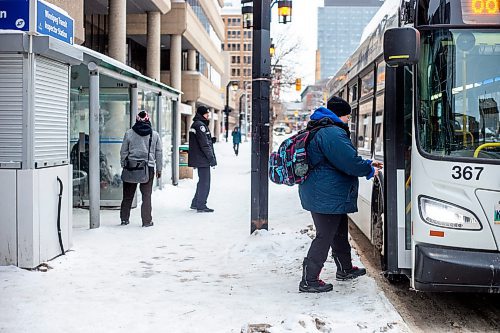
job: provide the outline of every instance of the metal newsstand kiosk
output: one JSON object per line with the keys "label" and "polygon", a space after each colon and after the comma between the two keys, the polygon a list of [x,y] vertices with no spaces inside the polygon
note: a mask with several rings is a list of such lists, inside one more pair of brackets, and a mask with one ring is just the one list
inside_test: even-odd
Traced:
{"label": "metal newsstand kiosk", "polygon": [[69,146],[70,66],[81,63],[83,56],[82,52],[71,45],[49,36],[38,36],[23,32],[6,31],[0,35],[0,185],[0,257],[0,265],[16,265],[20,267],[32,268],[56,256],[71,247],[72,239],[72,170],[69,160]]}

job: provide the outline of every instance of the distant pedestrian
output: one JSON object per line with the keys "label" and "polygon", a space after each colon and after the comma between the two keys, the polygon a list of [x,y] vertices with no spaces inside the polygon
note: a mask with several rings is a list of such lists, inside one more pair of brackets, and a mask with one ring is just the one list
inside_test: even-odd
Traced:
{"label": "distant pedestrian", "polygon": [[196,192],[189,208],[197,210],[197,212],[213,212],[214,210],[207,207],[207,200],[210,190],[210,167],[215,167],[217,164],[213,146],[213,142],[210,131],[208,127],[209,123],[209,110],[204,106],[199,106],[198,108],[189,132],[189,152],[188,165],[198,169],[198,180]]}
{"label": "distant pedestrian", "polygon": [[[136,122],[131,129],[127,130],[124,137],[120,152],[121,162],[121,167],[126,167],[128,161],[136,163],[142,161],[146,161],[149,172],[149,181],[146,183],[140,183],[139,187],[142,195],[141,216],[143,227],[153,226],[152,215],[151,197],[156,164],[156,174],[157,178],[161,178],[163,161],[161,140],[158,133],[152,129],[152,126],[147,112],[143,110],[138,113],[136,118]],[[120,211],[121,225],[129,225],[129,220],[131,207],[138,183],[127,182],[123,181],[123,197]]]}
{"label": "distant pedestrian", "polygon": [[333,285],[319,279],[320,272],[327,258],[330,246],[337,269],[336,276],[337,280],[353,279],[365,274],[367,270],[352,265],[351,258],[351,249],[348,239],[348,220],[347,213],[357,212],[358,177],[365,176],[369,179],[377,175],[383,164],[360,158],[350,139],[350,133],[348,123],[350,119],[351,109],[348,103],[340,98],[334,97],[327,103],[327,108],[321,107],[314,111],[308,124],[308,129],[320,126],[325,127],[318,130],[307,147],[309,160],[313,168],[305,182],[299,185],[299,194],[303,208],[311,212],[316,230],[316,235],[303,262],[303,275],[298,289],[303,292],[327,292],[333,290]]}
{"label": "distant pedestrian", "polygon": [[235,153],[236,156],[238,156],[239,149],[239,145],[241,142],[241,132],[239,128],[240,127],[235,127],[232,132],[233,145],[233,149]]}

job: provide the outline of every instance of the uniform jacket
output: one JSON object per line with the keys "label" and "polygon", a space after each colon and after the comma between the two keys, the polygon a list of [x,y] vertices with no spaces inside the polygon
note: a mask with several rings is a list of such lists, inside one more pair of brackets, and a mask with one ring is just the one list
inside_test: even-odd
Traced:
{"label": "uniform jacket", "polygon": [[[148,160],[148,166],[153,167],[156,165],[156,170],[161,172],[163,164],[162,145],[158,132],[152,130],[150,122],[137,122],[131,129],[127,130],[124,136],[120,152],[121,165],[123,168],[126,157],[130,160]],[[152,136],[151,146],[149,150],[150,133]],[[149,158],[148,155],[148,149],[149,151]]]}
{"label": "uniform jacket", "polygon": [[216,159],[213,146],[211,134],[208,125],[209,122],[203,116],[196,114],[193,120],[193,123],[189,131],[189,150],[188,165],[191,167],[208,167],[217,165]]}
{"label": "uniform jacket", "polygon": [[350,140],[348,127],[331,111],[321,106],[312,115],[310,125],[314,125],[315,122],[332,125],[318,130],[308,146],[307,151],[310,163],[314,167],[303,184],[299,184],[299,194],[302,206],[306,210],[317,213],[326,214],[339,214],[357,212],[358,177],[365,176],[369,179],[373,177],[374,171],[370,160],[365,160],[360,157]]}

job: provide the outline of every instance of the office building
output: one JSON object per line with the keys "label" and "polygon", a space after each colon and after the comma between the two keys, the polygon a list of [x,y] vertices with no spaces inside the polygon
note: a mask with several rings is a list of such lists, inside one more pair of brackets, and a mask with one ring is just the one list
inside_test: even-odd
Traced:
{"label": "office building", "polygon": [[381,0],[325,0],[324,7],[318,8],[318,44],[320,68],[320,79],[326,79],[334,75],[342,66],[351,53],[357,48],[364,28],[383,3]]}

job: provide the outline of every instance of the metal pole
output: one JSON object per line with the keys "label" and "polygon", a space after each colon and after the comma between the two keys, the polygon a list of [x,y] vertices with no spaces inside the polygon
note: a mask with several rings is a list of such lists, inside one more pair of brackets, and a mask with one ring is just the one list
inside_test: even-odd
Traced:
{"label": "metal pole", "polygon": [[226,86],[226,104],[224,112],[225,114],[225,137],[227,143],[228,141],[228,136],[229,118],[229,86],[233,83],[230,80]]}
{"label": "metal pole", "polygon": [[242,115],[242,98],[246,97],[245,96],[245,94],[242,94],[239,99],[239,113],[238,126],[241,134],[242,130],[241,132]]}
{"label": "metal pole", "polygon": [[251,173],[251,233],[258,229],[268,229],[268,181],[267,170],[269,155],[269,114],[270,80],[270,0],[255,0],[253,12],[254,13],[253,38],[252,83],[252,150]]}
{"label": "metal pole", "polygon": [[98,228],[100,225],[100,167],[99,156],[100,152],[99,147],[99,109],[100,105],[99,94],[99,74],[97,65],[91,61],[88,65],[89,73],[89,111],[90,115],[89,120],[89,173],[88,177],[89,189],[89,201],[90,223],[90,229]]}
{"label": "metal pole", "polygon": [[172,121],[173,135],[172,139],[173,143],[172,152],[172,185],[177,186],[179,182],[179,156],[180,136],[178,133],[181,129],[180,123],[181,119],[180,112],[181,112],[179,103],[181,103],[180,99],[180,95],[178,100],[173,101],[172,108],[173,108],[172,113]]}
{"label": "metal pole", "polygon": [[248,101],[247,90],[246,83],[245,85],[245,142],[248,142]]}

